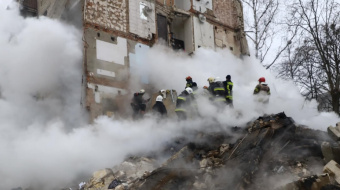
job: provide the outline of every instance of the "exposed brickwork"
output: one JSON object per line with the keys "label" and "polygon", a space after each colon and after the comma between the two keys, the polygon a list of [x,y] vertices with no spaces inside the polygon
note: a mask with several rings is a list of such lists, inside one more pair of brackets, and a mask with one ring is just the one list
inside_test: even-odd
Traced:
{"label": "exposed brickwork", "polygon": [[213,10],[217,20],[222,23],[229,26],[229,27],[236,28],[237,26],[237,16],[238,14],[236,9],[235,8],[235,4],[233,3],[236,3],[235,0],[216,0],[214,1],[213,2]]}
{"label": "exposed brickwork", "polygon": [[127,0],[104,0],[106,1],[98,0],[88,0],[86,1],[85,16],[85,22],[93,24],[96,24],[101,26],[107,28],[124,32],[127,32],[128,22],[128,15],[127,11],[128,7]]}
{"label": "exposed brickwork", "polygon": [[156,0],[157,3],[168,6],[172,6],[174,1],[175,0]]}

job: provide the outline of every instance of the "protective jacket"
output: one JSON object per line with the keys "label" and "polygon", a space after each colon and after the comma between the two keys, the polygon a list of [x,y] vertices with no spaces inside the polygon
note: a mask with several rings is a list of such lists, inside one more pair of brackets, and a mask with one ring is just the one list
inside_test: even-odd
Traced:
{"label": "protective jacket", "polygon": [[194,98],[193,96],[189,94],[185,91],[183,91],[177,98],[176,104],[176,108],[175,111],[187,111],[186,109],[190,106]]}
{"label": "protective jacket", "polygon": [[211,92],[212,96],[212,100],[215,102],[223,102],[227,101],[225,99],[225,89],[222,82],[221,81],[218,81],[210,83],[210,85],[208,89]]}
{"label": "protective jacket", "polygon": [[184,88],[188,88],[189,87],[193,89],[193,90],[197,90],[198,89],[197,84],[198,83],[191,81],[193,80],[187,80],[186,87]]}
{"label": "protective jacket", "polygon": [[261,83],[257,85],[254,90],[254,94],[259,94],[257,93],[264,92],[261,94],[265,94],[270,95],[271,93],[270,94],[270,89],[268,85],[263,83],[261,85]]}
{"label": "protective jacket", "polygon": [[167,114],[167,110],[163,102],[158,101],[157,100],[155,104],[152,108],[152,110],[156,113],[158,113],[162,116],[166,116]]}
{"label": "protective jacket", "polygon": [[232,91],[233,87],[233,82],[231,80],[227,80],[223,82],[225,89],[225,96],[227,100],[231,100],[233,99],[233,95]]}
{"label": "protective jacket", "polygon": [[140,111],[145,111],[146,107],[145,101],[146,102],[143,98],[143,95],[145,94],[138,93],[134,93],[134,95],[131,102],[131,105],[135,113],[139,112]]}

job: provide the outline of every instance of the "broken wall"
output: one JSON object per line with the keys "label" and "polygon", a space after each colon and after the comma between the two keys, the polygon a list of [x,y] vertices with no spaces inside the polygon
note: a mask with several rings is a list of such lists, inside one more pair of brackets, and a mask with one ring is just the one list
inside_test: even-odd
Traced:
{"label": "broken wall", "polygon": [[[160,38],[164,38],[166,43],[174,49],[184,49],[186,53],[190,54],[200,47],[205,47],[215,49],[215,47],[230,49],[237,56],[244,54],[247,44],[243,31],[242,11],[242,7],[239,1],[231,0],[136,0],[86,0],[84,6],[84,57],[83,98],[84,106],[90,111],[91,121],[99,115],[117,115],[119,111],[122,115],[129,116],[128,112],[131,111],[130,104],[131,95],[123,96],[130,93],[129,90],[142,87],[153,89],[147,75],[148,71],[143,62],[143,56],[154,43]],[[131,84],[128,81],[138,81]]]}
{"label": "broken wall", "polygon": [[154,1],[150,0],[129,0],[129,30],[130,32],[139,36],[143,38],[150,39],[154,36],[151,35],[156,33],[156,26],[155,9],[155,5]]}
{"label": "broken wall", "polygon": [[194,51],[194,45],[193,47],[194,42],[193,31],[193,20],[192,16],[178,15],[177,17],[176,15],[171,24],[171,26],[172,38],[175,39],[182,40],[184,43],[184,48],[187,53],[190,53]]}
{"label": "broken wall", "polygon": [[199,48],[200,47],[204,47],[208,48],[215,49],[214,34],[214,26],[208,22],[199,20],[198,17],[193,17],[194,25],[194,33],[195,45],[195,49]]}
{"label": "broken wall", "polygon": [[216,47],[223,48],[227,48],[231,50],[235,56],[250,55],[248,45],[244,31],[243,9],[242,4],[239,0],[214,0],[213,3],[213,10],[216,17],[215,34],[215,41]]}
{"label": "broken wall", "polygon": [[212,0],[193,0],[193,9],[202,13],[205,13],[207,10],[208,9],[212,10],[213,8],[213,4]]}
{"label": "broken wall", "polygon": [[174,2],[173,1],[175,0],[156,0],[158,4],[169,6],[172,6]]}
{"label": "broken wall", "polygon": [[216,20],[221,23],[230,27],[235,28],[237,27],[237,19],[238,13],[235,6],[235,1],[237,0],[216,0],[214,1],[213,2],[213,7],[214,15],[216,16]]}
{"label": "broken wall", "polygon": [[71,0],[57,0],[59,1],[53,0],[39,0],[37,1],[38,7],[38,15],[42,15],[47,16],[51,18],[54,18],[59,19],[63,13],[66,7],[66,4]]}
{"label": "broken wall", "polygon": [[127,93],[126,88],[129,76],[128,68],[129,66],[128,59],[127,40],[109,33],[91,28],[86,28],[84,32],[85,44],[86,42],[85,51],[85,72],[86,76],[83,84],[85,89],[85,106],[91,111],[91,121],[99,115],[105,114],[106,115],[113,115],[117,113],[122,113],[125,102],[124,100],[117,101],[117,98],[123,99],[120,97]]}
{"label": "broken wall", "polygon": [[228,48],[231,51],[237,56],[240,56],[241,52],[241,45],[239,41],[237,40],[236,35],[237,35],[235,32],[225,29],[221,27],[215,27],[214,34],[215,32],[215,41],[216,47],[218,47],[222,49],[224,48]]}
{"label": "broken wall", "polygon": [[174,6],[179,9],[187,11],[191,9],[191,0],[174,0]]}
{"label": "broken wall", "polygon": [[128,0],[104,0],[106,1],[98,0],[86,0],[86,2],[84,11],[84,19],[86,23],[95,24],[93,25],[98,25],[104,28],[111,29],[123,32],[127,32],[128,24],[128,11],[127,6]]}

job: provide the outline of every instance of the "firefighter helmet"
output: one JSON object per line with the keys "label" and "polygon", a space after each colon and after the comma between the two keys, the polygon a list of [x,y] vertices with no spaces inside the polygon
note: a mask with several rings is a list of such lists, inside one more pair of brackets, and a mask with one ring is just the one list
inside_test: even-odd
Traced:
{"label": "firefighter helmet", "polygon": [[157,102],[162,102],[163,101],[163,97],[160,95],[159,94],[156,98],[156,102],[159,101]]}
{"label": "firefighter helmet", "polygon": [[210,83],[215,82],[215,78],[211,77],[209,77],[207,81]]}
{"label": "firefighter helmet", "polygon": [[192,77],[191,76],[187,76],[186,79],[187,80],[192,80]]}
{"label": "firefighter helmet", "polygon": [[262,77],[261,78],[260,77],[258,81],[261,82],[265,82],[265,79],[266,78]]}
{"label": "firefighter helmet", "polygon": [[192,88],[189,87],[185,89],[188,94],[192,94],[193,92]]}
{"label": "firefighter helmet", "polygon": [[144,88],[143,90],[142,88],[139,92],[140,94],[144,94],[145,92]]}

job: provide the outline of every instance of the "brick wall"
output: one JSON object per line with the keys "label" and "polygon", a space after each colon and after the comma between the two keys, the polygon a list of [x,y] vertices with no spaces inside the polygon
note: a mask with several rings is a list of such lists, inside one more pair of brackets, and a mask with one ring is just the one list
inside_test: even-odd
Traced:
{"label": "brick wall", "polygon": [[214,13],[217,18],[215,19],[222,23],[230,27],[235,28],[237,27],[237,11],[235,7],[235,0],[214,0],[213,3],[213,9]]}
{"label": "brick wall", "polygon": [[128,22],[128,14],[127,12],[128,0],[104,0],[106,1],[98,0],[88,0],[86,1],[85,18],[85,22],[92,24],[95,24],[104,27],[108,29],[119,30],[117,31],[127,32]]}

